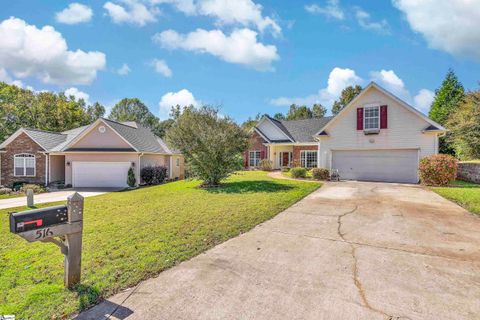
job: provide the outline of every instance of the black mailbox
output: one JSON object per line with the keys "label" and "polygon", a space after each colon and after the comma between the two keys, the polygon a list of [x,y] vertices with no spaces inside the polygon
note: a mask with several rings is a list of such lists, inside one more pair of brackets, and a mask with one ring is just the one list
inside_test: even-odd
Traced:
{"label": "black mailbox", "polygon": [[13,233],[19,233],[32,230],[41,229],[46,227],[60,224],[68,222],[67,206],[63,205],[39,209],[30,210],[16,213],[10,213],[10,231]]}

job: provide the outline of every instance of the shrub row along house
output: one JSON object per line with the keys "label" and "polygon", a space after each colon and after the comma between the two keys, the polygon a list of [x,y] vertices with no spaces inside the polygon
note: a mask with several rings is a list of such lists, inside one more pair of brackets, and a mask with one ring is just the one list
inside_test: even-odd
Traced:
{"label": "shrub row along house", "polygon": [[59,133],[23,128],[18,130],[0,145],[1,170],[0,177],[0,185],[11,185],[15,182],[24,182],[48,185],[53,182],[61,181],[74,187],[126,187],[128,170],[132,168],[135,173],[137,185],[140,181],[140,170],[147,166],[166,166],[168,171],[167,176],[171,179],[184,178],[184,161],[182,155],[168,147],[161,138],[157,137],[148,129],[135,122],[118,122],[101,118],[90,125]]}
{"label": "shrub row along house", "polygon": [[274,169],[288,168],[294,166],[300,166],[308,168],[321,167],[331,170],[337,169],[342,179],[394,182],[417,183],[419,179],[418,172],[419,160],[426,156],[438,153],[438,137],[445,134],[447,130],[377,84],[372,82],[354,99],[334,117],[288,121],[280,121],[267,116],[263,117],[256,126],[252,128],[250,146],[244,156],[246,169],[257,167],[261,159],[270,159]]}

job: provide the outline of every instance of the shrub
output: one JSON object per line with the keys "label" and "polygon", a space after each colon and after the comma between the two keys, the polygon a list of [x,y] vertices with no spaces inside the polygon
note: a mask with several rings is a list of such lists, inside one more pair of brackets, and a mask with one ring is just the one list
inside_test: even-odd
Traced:
{"label": "shrub", "polygon": [[14,191],[18,191],[21,190],[22,186],[25,184],[27,184],[27,182],[23,181],[16,181],[12,183],[12,188]]}
{"label": "shrub", "polygon": [[25,192],[27,191],[25,190],[32,189],[35,194],[46,192],[47,192],[47,190],[43,185],[35,184],[23,184],[20,189],[21,192]]}
{"label": "shrub", "polygon": [[307,173],[307,169],[302,167],[295,167],[290,170],[292,178],[306,178]]}
{"label": "shrub", "polygon": [[167,176],[167,168],[163,166],[148,166],[141,169],[141,178],[145,184],[149,185],[153,185],[163,183],[165,180]]}
{"label": "shrub", "polygon": [[456,179],[458,162],[455,158],[449,155],[441,154],[426,157],[420,160],[419,173],[422,184],[429,185],[441,186],[446,185],[450,182]]}
{"label": "shrub", "polygon": [[271,171],[273,167],[273,165],[272,161],[268,160],[269,159],[264,159],[259,162],[259,169],[265,171]]}
{"label": "shrub", "polygon": [[0,195],[2,195],[9,194],[13,192],[13,190],[9,188],[0,188]]}
{"label": "shrub", "polygon": [[132,167],[130,167],[128,171],[127,184],[129,187],[133,188],[136,184],[136,180],[134,172]]}
{"label": "shrub", "polygon": [[312,175],[313,179],[318,180],[328,180],[330,176],[330,173],[328,169],[324,168],[313,168],[312,171]]}

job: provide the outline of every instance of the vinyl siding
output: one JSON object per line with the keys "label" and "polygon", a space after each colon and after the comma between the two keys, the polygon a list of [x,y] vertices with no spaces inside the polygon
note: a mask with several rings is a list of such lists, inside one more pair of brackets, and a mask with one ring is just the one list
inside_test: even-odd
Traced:
{"label": "vinyl siding", "polygon": [[[396,149],[420,149],[419,154],[420,158],[437,153],[437,135],[430,133],[421,133],[430,124],[419,117],[373,87],[371,87],[355,105],[346,110],[339,118],[334,119],[330,126],[326,130],[329,136],[321,138],[321,145],[320,166],[330,168],[332,150],[353,150]],[[357,107],[363,107],[370,104],[381,105],[388,105],[388,128],[380,130],[380,133],[375,135],[365,135],[363,130],[356,130],[356,111]]]}

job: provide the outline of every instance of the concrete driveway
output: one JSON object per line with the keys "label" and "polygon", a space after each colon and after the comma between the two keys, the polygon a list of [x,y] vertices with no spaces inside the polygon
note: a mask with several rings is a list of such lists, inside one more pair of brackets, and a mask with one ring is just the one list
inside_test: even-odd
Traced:
{"label": "concrete driveway", "polygon": [[[90,197],[100,195],[109,192],[114,191],[119,189],[93,188],[80,188],[78,189],[73,189],[56,191],[34,195],[34,203],[37,204],[52,202],[62,201],[66,201],[68,196],[75,192],[79,192],[83,197]],[[25,206],[27,205],[27,200],[26,196],[24,197],[20,197],[0,200],[0,209],[4,209]]]}
{"label": "concrete driveway", "polygon": [[133,288],[116,295],[85,313],[81,314],[77,319],[103,319],[113,314],[110,319],[434,319],[480,319],[480,219],[432,192],[417,186],[376,183],[340,182],[327,184],[295,205],[249,232],[224,243]]}

